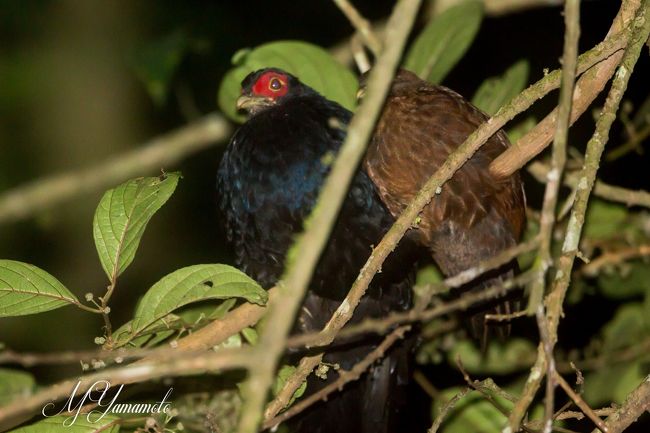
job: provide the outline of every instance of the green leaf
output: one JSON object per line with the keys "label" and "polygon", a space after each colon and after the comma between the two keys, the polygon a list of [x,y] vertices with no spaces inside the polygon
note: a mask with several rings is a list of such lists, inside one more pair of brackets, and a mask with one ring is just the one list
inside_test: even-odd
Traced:
{"label": "green leaf", "polygon": [[521,120],[515,121],[513,125],[507,124],[509,125],[506,131],[508,138],[511,143],[515,143],[522,137],[536,126],[538,120],[533,116],[527,116]]}
{"label": "green leaf", "polygon": [[619,364],[607,365],[609,366],[586,374],[585,379],[584,398],[592,407],[596,406],[607,405],[612,402],[623,403],[627,395],[641,383],[645,377],[643,363],[639,361],[633,361]]}
{"label": "green leaf", "polygon": [[646,322],[647,318],[645,317],[643,303],[639,302],[625,304],[618,308],[613,318],[603,327],[604,345],[604,349],[605,353],[624,348],[633,346],[649,336],[646,327]]}
{"label": "green leaf", "polygon": [[186,34],[181,31],[176,31],[172,33],[141,46],[137,50],[134,55],[132,63],[137,76],[144,84],[150,96],[156,105],[161,106],[166,102],[169,91],[171,81],[189,45],[189,40]]}
{"label": "green leaf", "polygon": [[41,269],[29,264],[10,260],[0,260],[0,317],[17,316],[38,313],[52,310],[68,304],[79,305],[78,299],[53,276]]}
{"label": "green leaf", "polygon": [[[272,391],[274,396],[277,396],[280,391],[282,390],[286,382],[293,374],[296,370],[296,367],[289,365],[283,365],[280,369],[276,378]],[[290,400],[287,406],[290,406],[296,399],[301,397],[304,393],[306,389],[307,385],[306,379],[296,390]]]}
{"label": "green leaf", "polygon": [[494,115],[502,106],[506,104],[523,90],[528,82],[529,68],[529,63],[525,60],[520,60],[508,68],[503,75],[489,78],[484,81],[476,92],[472,99],[472,103],[487,114]]}
{"label": "green leaf", "polygon": [[464,2],[448,9],[429,23],[417,38],[405,56],[404,67],[412,71],[422,78],[432,83],[440,83],[462,57],[470,46],[479,29],[483,14],[482,2],[472,0]]}
{"label": "green leaf", "polygon": [[585,220],[584,237],[591,239],[607,239],[620,233],[625,227],[625,223],[627,216],[627,210],[625,206],[596,199],[590,201]]}
{"label": "green leaf", "polygon": [[458,342],[448,354],[448,362],[454,366],[456,361],[459,357],[468,373],[485,375],[494,374],[504,375],[519,371],[534,362],[536,355],[536,348],[530,341],[518,338],[513,338],[504,343],[494,340],[490,341],[485,354],[471,342],[466,340]]}
{"label": "green leaf", "polygon": [[618,299],[624,299],[643,295],[650,290],[650,266],[642,260],[636,260],[620,266],[616,266],[609,269],[606,267],[599,273],[597,283],[601,293],[609,298]]}
{"label": "green leaf", "polygon": [[253,303],[264,305],[268,298],[268,294],[253,280],[242,272],[230,266],[219,264],[203,264],[182,268],[164,277],[150,288],[139,303],[132,324],[132,334],[137,335],[158,320],[164,317],[176,309],[194,302],[210,299],[220,299],[241,298]]}
{"label": "green leaf", "polygon": [[35,385],[35,381],[31,374],[23,371],[10,369],[0,368],[0,406],[7,404],[13,400],[20,398],[24,398],[28,396],[33,392]]}
{"label": "green leaf", "polygon": [[350,70],[340,64],[325,50],[315,45],[299,41],[274,41],[260,46],[252,50],[241,50],[233,56],[234,68],[227,72],[222,80],[218,94],[218,103],[221,111],[231,119],[238,122],[243,122],[246,118],[236,111],[236,101],[241,93],[241,82],[250,72],[269,67],[280,68],[297,77],[304,83],[316,90],[328,99],[333,100],[350,110],[354,109],[356,102],[357,80]]}
{"label": "green leaf", "polygon": [[120,419],[112,415],[106,415],[97,422],[97,419],[101,414],[94,413],[89,421],[84,414],[80,414],[74,422],[71,421],[73,416],[59,415],[43,419],[35,423],[13,430],[7,433],[93,433],[100,431],[103,433],[118,433],[120,429],[120,425],[116,422]]}
{"label": "green leaf", "polygon": [[153,215],[157,212],[173,193],[180,177],[180,173],[167,173],[162,178],[156,177],[141,178],[130,180],[104,194],[95,213],[93,224],[93,233],[96,247],[103,267],[109,279],[113,281],[128,267],[133,260],[146,226]]}
{"label": "green leaf", "polygon": [[[507,421],[506,417],[488,401],[476,391],[473,391],[464,397],[449,411],[440,431],[443,433],[499,433]],[[457,394],[461,388],[451,388],[443,391],[443,399],[436,399],[433,407],[434,413],[434,417],[438,414],[443,405]],[[493,396],[500,404],[508,408],[513,405],[506,400],[497,396]]]}

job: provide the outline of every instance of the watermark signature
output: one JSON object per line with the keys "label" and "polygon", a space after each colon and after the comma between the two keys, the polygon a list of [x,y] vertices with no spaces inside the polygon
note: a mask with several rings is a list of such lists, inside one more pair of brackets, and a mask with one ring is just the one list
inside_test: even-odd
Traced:
{"label": "watermark signature", "polygon": [[[51,417],[63,414],[72,414],[64,420],[63,425],[67,427],[72,426],[80,416],[84,417],[88,423],[98,423],[108,414],[167,414],[171,409],[171,404],[168,400],[173,390],[171,387],[161,400],[153,403],[119,403],[118,398],[125,385],[117,387],[114,395],[110,398],[111,383],[105,380],[100,380],[92,384],[75,402],[82,381],[77,382],[68,399],[58,412],[54,412],[57,404],[51,402],[45,405],[42,410],[42,416]],[[90,405],[94,408],[86,413],[81,413],[82,407]]]}

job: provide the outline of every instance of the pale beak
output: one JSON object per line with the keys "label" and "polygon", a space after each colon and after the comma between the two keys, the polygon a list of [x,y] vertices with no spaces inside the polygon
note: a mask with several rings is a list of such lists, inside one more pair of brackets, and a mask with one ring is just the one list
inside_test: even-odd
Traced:
{"label": "pale beak", "polygon": [[365,96],[366,92],[366,88],[364,87],[361,88],[360,87],[356,94],[357,102],[358,102]]}
{"label": "pale beak", "polygon": [[274,101],[272,98],[264,97],[243,95],[238,98],[236,102],[236,106],[237,110],[245,110],[250,111],[258,107],[262,107],[272,105]]}

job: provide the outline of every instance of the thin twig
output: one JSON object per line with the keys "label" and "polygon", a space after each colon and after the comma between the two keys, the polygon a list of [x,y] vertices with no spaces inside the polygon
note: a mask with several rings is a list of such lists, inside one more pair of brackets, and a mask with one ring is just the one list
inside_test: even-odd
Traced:
{"label": "thin twig", "polygon": [[445,418],[451,409],[453,409],[456,404],[471,391],[471,388],[467,387],[462,389],[444,404],[439,411],[439,412],[434,420],[432,425],[428,431],[428,433],[436,433],[440,427]]}
{"label": "thin twig", "polygon": [[365,43],[375,56],[379,55],[382,49],[382,45],[380,40],[374,33],[368,20],[364,18],[352,4],[347,0],[333,0],[334,2],[349,20]]}
{"label": "thin twig", "polygon": [[566,393],[580,409],[586,415],[594,422],[599,430],[604,433],[608,433],[607,427],[603,421],[594,411],[582,398],[579,394],[577,394],[561,375],[556,372],[554,374],[554,379],[561,387]]}
{"label": "thin twig", "polygon": [[[614,202],[622,203],[628,206],[640,206],[650,208],[650,193],[645,191],[636,191],[612,185],[607,184],[597,179],[595,184],[593,194],[598,197]],[[547,176],[550,168],[539,161],[535,161],[526,168],[539,182],[546,182]],[[577,188],[579,180],[579,173],[573,172],[567,174],[564,178],[564,185],[573,189]]]}
{"label": "thin twig", "polygon": [[[609,433],[619,433],[623,431],[640,417],[645,412],[650,410],[650,375],[648,375],[639,386],[626,397],[625,401],[613,414],[609,416],[605,422]],[[595,429],[593,433],[598,433]]]}
{"label": "thin twig", "polygon": [[543,205],[540,216],[540,229],[539,233],[540,245],[535,264],[538,273],[538,277],[531,286],[528,308],[528,314],[536,314],[544,294],[546,272],[552,261],[551,251],[552,233],[555,222],[555,214],[560,186],[566,162],[567,143],[573,91],[576,74],[576,67],[578,52],[578,40],[580,31],[579,22],[579,0],[568,0],[565,4],[564,14],[566,27],[562,62],[563,66],[558,109],[558,117],[553,144],[550,172],[548,172]]}
{"label": "thin twig", "polygon": [[359,378],[375,362],[382,357],[386,351],[410,329],[410,326],[403,326],[396,329],[383,340],[382,343],[357,364],[350,371],[343,371],[339,370],[339,376],[337,380],[331,383],[317,392],[302,400],[280,415],[263,423],[263,429],[274,427],[296,415],[317,402],[326,398],[335,391],[342,389],[344,385]]}

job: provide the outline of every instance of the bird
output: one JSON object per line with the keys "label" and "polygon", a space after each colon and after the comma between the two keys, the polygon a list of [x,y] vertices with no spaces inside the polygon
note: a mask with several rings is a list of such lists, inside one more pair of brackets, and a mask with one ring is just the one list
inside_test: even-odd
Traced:
{"label": "bird", "polygon": [[[363,168],[377,188],[382,201],[394,217],[398,217],[413,199],[423,185],[458,147],[489,117],[456,92],[446,87],[429,83],[408,70],[399,69],[395,76],[363,161]],[[506,249],[515,246],[521,239],[526,222],[525,192],[518,172],[504,179],[495,179],[488,170],[490,163],[510,146],[505,131],[499,130],[447,181],[420,214],[417,225],[411,233],[416,243],[427,249],[444,275],[451,276],[468,269]],[[477,306],[470,313],[471,332],[486,345],[488,327],[485,322],[486,313],[510,314],[518,307],[520,292],[510,297],[499,299]],[[519,272],[517,261],[513,261],[483,276],[455,293],[482,290]],[[365,92],[368,73],[360,79],[360,95]],[[510,324],[496,330],[500,335],[508,334]]]}
{"label": "bird", "polygon": [[[331,168],[331,163],[342,145],[352,113],[334,101],[328,100],[294,76],[280,69],[267,68],[250,73],[242,82],[242,93],[237,102],[237,108],[247,113],[247,120],[232,136],[217,170],[217,187],[219,218],[235,254],[235,264],[264,287],[272,287],[280,278],[284,269],[287,252],[317,201],[319,190]],[[300,333],[320,330],[342,302],[360,269],[395,219],[380,198],[379,191],[365,171],[360,168],[354,176],[328,242],[318,262],[292,332]],[[320,402],[298,416],[291,427],[295,432],[399,432],[406,416],[406,396],[411,367],[411,345],[407,339],[387,351],[387,355],[364,376],[324,402]],[[384,264],[355,311],[352,322],[357,323],[364,319],[384,317],[392,311],[403,311],[411,308],[415,266],[421,249],[407,236]],[[328,349],[323,363],[348,371],[366,356],[380,341],[377,336],[365,336],[351,341],[343,341]],[[314,392],[336,379],[336,373],[331,368],[326,380],[310,375],[306,393]]]}

